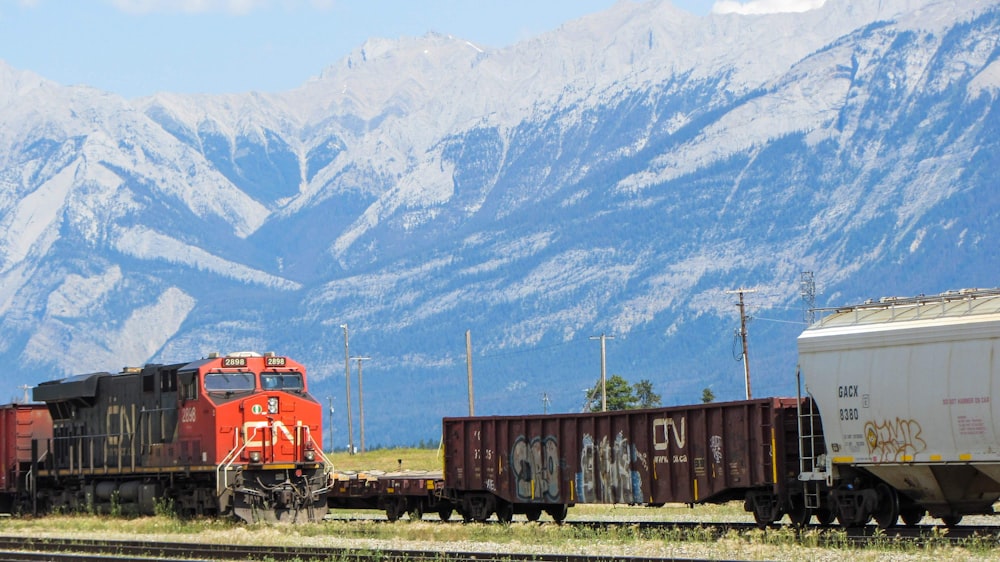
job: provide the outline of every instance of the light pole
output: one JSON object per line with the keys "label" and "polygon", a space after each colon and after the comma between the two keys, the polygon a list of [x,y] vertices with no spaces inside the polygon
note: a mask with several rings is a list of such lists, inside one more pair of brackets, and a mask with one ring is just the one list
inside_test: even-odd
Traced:
{"label": "light pole", "polygon": [[349,440],[349,454],[354,455],[353,428],[351,406],[350,373],[350,363],[349,346],[348,325],[343,323],[341,327],[344,333],[345,363],[345,372],[346,390],[347,396],[346,400],[347,406],[347,416]]}
{"label": "light pole", "polygon": [[366,451],[365,444],[364,407],[363,392],[362,361],[370,359],[370,357],[360,356],[356,356],[359,381],[359,405],[360,427],[360,450],[362,453]]}

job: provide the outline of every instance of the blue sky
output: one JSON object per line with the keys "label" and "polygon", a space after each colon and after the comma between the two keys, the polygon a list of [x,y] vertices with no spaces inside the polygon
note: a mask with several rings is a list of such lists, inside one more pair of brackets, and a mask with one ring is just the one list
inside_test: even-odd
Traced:
{"label": "blue sky", "polygon": [[[32,71],[62,84],[85,84],[131,98],[161,91],[196,93],[274,92],[294,89],[371,37],[421,36],[430,30],[457,36],[488,46],[501,47],[555,28],[569,20],[611,7],[613,0],[0,0],[0,58],[16,69]],[[701,16],[709,13],[716,0],[672,0],[676,6]],[[824,0],[756,0],[750,4],[791,4]]]}

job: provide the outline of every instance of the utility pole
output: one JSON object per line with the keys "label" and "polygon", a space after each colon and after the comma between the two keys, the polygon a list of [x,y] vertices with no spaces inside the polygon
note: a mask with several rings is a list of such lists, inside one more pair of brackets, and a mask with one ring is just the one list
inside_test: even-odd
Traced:
{"label": "utility pole", "polygon": [[348,328],[348,324],[341,324],[344,334],[345,364],[346,394],[348,431],[349,437],[349,454],[353,455],[355,451],[353,437],[353,428],[351,406],[350,371],[350,362],[349,347]]}
{"label": "utility pole", "polygon": [[601,342],[601,382],[602,404],[602,411],[607,412],[606,379],[606,339],[614,339],[614,336],[608,336],[603,333],[599,336],[591,336],[590,339],[595,340],[599,339]]}
{"label": "utility pole", "polygon": [[473,372],[472,367],[472,355],[471,330],[467,330],[465,334],[466,340],[467,370],[468,400],[470,417],[474,416]]}
{"label": "utility pole", "polygon": [[370,357],[362,356],[356,356],[359,381],[359,405],[360,427],[360,450],[363,454],[366,450],[365,445],[365,431],[363,390],[362,373],[362,361],[370,359]]}
{"label": "utility pole", "polygon": [[329,451],[332,453],[335,449],[334,430],[334,420],[333,418],[335,410],[334,407],[334,398],[331,394],[329,397],[328,395],[329,409],[329,424],[330,440],[329,438],[330,447]]}
{"label": "utility pole", "polygon": [[745,312],[744,294],[755,293],[756,289],[747,289],[741,288],[736,290],[726,291],[727,294],[737,293],[739,297],[738,305],[740,314],[740,328],[739,333],[742,343],[742,355],[745,378],[746,400],[750,400],[752,396],[751,389],[748,353],[747,326],[747,318]]}
{"label": "utility pole", "polygon": [[543,393],[542,395],[543,407],[543,412],[546,416],[548,413],[548,408],[550,401],[549,397],[547,393]]}

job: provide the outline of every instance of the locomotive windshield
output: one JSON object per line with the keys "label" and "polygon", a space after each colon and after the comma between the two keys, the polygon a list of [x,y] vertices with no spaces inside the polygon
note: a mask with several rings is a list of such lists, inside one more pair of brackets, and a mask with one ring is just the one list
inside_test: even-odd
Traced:
{"label": "locomotive windshield", "polygon": [[301,373],[295,372],[282,373],[266,372],[260,375],[262,389],[267,390],[299,391],[303,390],[303,378]]}
{"label": "locomotive windshield", "polygon": [[216,391],[232,392],[249,391],[253,391],[255,387],[255,382],[253,373],[245,372],[234,372],[230,373],[209,373],[204,376],[204,384],[205,390],[209,392]]}

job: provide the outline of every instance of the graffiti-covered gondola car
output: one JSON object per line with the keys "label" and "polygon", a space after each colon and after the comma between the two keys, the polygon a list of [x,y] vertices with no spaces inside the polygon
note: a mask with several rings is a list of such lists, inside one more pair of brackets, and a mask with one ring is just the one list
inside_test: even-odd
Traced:
{"label": "graffiti-covered gondola car", "polygon": [[560,521],[570,505],[587,503],[611,503],[653,505],[668,503],[712,503],[744,498],[759,520],[776,521],[794,501],[798,468],[797,400],[788,398],[767,399],[632,411],[537,416],[445,418],[443,424],[445,455],[445,480],[459,512],[468,520],[483,520],[495,513],[500,520],[508,520],[517,512],[536,520],[543,511]]}

